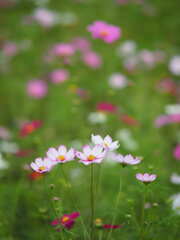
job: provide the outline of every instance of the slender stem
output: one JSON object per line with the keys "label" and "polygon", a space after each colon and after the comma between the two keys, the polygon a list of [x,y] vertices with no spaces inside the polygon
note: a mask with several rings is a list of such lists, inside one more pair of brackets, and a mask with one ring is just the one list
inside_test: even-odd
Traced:
{"label": "slender stem", "polygon": [[103,235],[103,231],[101,230],[99,230],[99,240],[102,240]]}
{"label": "slender stem", "polygon": [[[65,180],[66,180],[68,191],[68,193],[70,197],[72,202],[73,202],[74,206],[76,209],[76,211],[80,212],[80,210],[73,195],[73,193],[71,187],[71,186],[65,173],[64,170],[63,164],[61,164],[61,166],[62,174]],[[87,231],[82,217],[80,213],[80,218],[82,226],[84,230],[84,236],[85,240],[86,240],[86,234],[89,239],[89,235]]]}
{"label": "slender stem", "polygon": [[144,239],[144,227],[145,213],[145,207],[147,192],[147,188],[148,188],[146,184],[143,195],[142,207],[141,220],[141,224],[140,239],[144,240],[142,239]]}
{"label": "slender stem", "polygon": [[97,200],[99,189],[100,177],[101,169],[101,164],[98,164],[97,168],[98,166],[97,171],[97,183],[95,195],[95,208],[97,204]]}
{"label": "slender stem", "polygon": [[[117,209],[119,204],[120,197],[122,189],[122,180],[123,176],[121,171],[119,186],[119,190],[116,200],[115,209],[114,207],[114,212],[112,220],[111,226],[113,226],[116,218]],[[111,236],[112,232],[112,229],[114,228],[111,227],[107,240],[109,240]]]}
{"label": "slender stem", "polygon": [[93,180],[94,176],[93,163],[91,165],[91,240],[93,240],[94,230],[94,197]]}

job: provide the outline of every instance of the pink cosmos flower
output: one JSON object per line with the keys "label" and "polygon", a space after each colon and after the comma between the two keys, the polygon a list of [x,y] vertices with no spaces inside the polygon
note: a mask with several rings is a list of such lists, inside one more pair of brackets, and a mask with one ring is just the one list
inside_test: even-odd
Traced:
{"label": "pink cosmos flower", "polygon": [[156,117],[155,123],[156,127],[160,127],[171,123],[180,123],[180,114],[172,114],[168,115],[162,115],[157,118]]}
{"label": "pink cosmos flower", "polygon": [[54,70],[50,75],[50,78],[53,83],[57,84],[62,83],[68,79],[69,78],[69,74],[68,71],[61,69],[56,69],[58,70]]}
{"label": "pink cosmos flower", "polygon": [[95,39],[99,38],[103,40],[107,43],[111,43],[119,39],[121,35],[121,29],[119,27],[112,25],[105,23],[107,22],[99,21],[95,21],[93,24],[88,26],[87,29],[92,35],[93,38]]}
{"label": "pink cosmos flower", "polygon": [[85,64],[86,65],[91,68],[94,69],[95,69],[99,68],[102,64],[102,60],[100,56],[100,55],[95,52],[91,51],[88,51],[84,53],[82,57],[82,59]]}
{"label": "pink cosmos flower", "polygon": [[111,137],[108,134],[104,139],[99,135],[93,135],[92,133],[91,138],[92,142],[96,145],[98,145],[107,150],[112,151],[118,148],[119,148],[120,144],[119,146],[118,141],[115,141],[113,142]]}
{"label": "pink cosmos flower", "polygon": [[55,165],[59,163],[63,163],[65,162],[74,160],[75,155],[75,151],[72,147],[68,152],[66,146],[62,145],[60,145],[56,151],[56,149],[52,147],[48,149],[48,151],[46,153],[48,158],[52,160]]}
{"label": "pink cosmos flower", "polygon": [[72,227],[75,223],[74,219],[75,219],[80,216],[79,212],[75,212],[71,214],[66,214],[59,219],[60,220],[56,219],[53,221],[51,223],[52,226],[57,226],[57,224],[59,227],[56,230],[59,231],[61,230],[62,226],[61,226],[58,225],[60,225],[60,223],[64,226],[63,227],[67,228],[68,229],[72,228]]}
{"label": "pink cosmos flower", "polygon": [[103,227],[103,229],[115,229],[120,228],[120,225],[114,225],[108,224],[104,224]]}
{"label": "pink cosmos flower", "polygon": [[34,121],[33,121],[26,123],[22,126],[22,128],[20,132],[20,136],[23,137],[24,137],[32,133],[42,125],[42,122],[40,120],[36,120]]}
{"label": "pink cosmos flower", "polygon": [[173,153],[175,158],[178,160],[180,160],[180,144],[178,144],[175,148]]}
{"label": "pink cosmos flower", "polygon": [[0,126],[0,138],[4,139],[5,140],[9,140],[11,138],[11,134],[9,130],[3,126]]}
{"label": "pink cosmos flower", "polygon": [[30,165],[33,170],[40,173],[47,172],[49,172],[53,166],[53,162],[49,159],[47,158],[41,159],[43,158],[36,158],[34,163],[33,161],[31,164],[32,165]]}
{"label": "pink cosmos flower", "polygon": [[26,89],[29,96],[33,98],[40,99],[46,96],[48,89],[47,83],[44,81],[42,80],[38,80],[35,79],[28,81],[27,85],[27,89]]}
{"label": "pink cosmos flower", "polygon": [[151,175],[147,173],[143,174],[140,173],[136,174],[136,179],[142,182],[147,185],[148,184],[156,179],[156,174],[151,174]]}
{"label": "pink cosmos flower", "polygon": [[142,160],[138,157],[136,157],[134,158],[131,154],[124,156],[121,154],[117,154],[117,155],[115,154],[110,155],[112,156],[113,160],[114,160],[119,163],[123,166],[126,167],[124,166],[131,165],[135,165],[140,163],[141,161]]}
{"label": "pink cosmos flower", "polygon": [[72,43],[75,48],[76,49],[82,52],[85,52],[90,50],[90,44],[89,40],[85,39],[87,38],[82,38],[78,37],[76,38],[74,38]]}
{"label": "pink cosmos flower", "polygon": [[60,44],[56,44],[53,49],[54,54],[57,56],[64,58],[66,58],[70,57],[75,53],[75,49],[73,45],[68,43],[58,43]]}
{"label": "pink cosmos flower", "polygon": [[13,42],[7,42],[3,47],[2,51],[3,51],[6,56],[11,57],[15,55],[19,52],[19,48],[17,44]]}
{"label": "pink cosmos flower", "polygon": [[97,108],[98,111],[103,111],[107,112],[112,113],[116,112],[117,108],[117,106],[111,103],[107,102],[101,102],[99,103],[98,103],[96,108]]}
{"label": "pink cosmos flower", "polygon": [[81,160],[78,162],[81,162],[86,165],[88,165],[92,163],[101,163],[103,159],[106,155],[106,150],[104,150],[104,152],[102,147],[97,145],[92,148],[92,150],[88,145],[84,145],[86,146],[83,146],[83,153],[76,151],[76,156]]}
{"label": "pink cosmos flower", "polygon": [[34,14],[33,12],[33,17],[35,21],[36,21],[41,25],[45,27],[49,27],[53,26],[56,22],[57,18],[56,14],[52,11],[46,9],[40,8],[39,9],[35,9]]}

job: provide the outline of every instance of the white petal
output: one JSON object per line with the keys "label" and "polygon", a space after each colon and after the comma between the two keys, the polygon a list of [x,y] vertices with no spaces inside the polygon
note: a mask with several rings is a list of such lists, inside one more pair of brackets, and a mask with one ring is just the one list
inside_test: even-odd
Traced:
{"label": "white petal", "polygon": [[93,156],[98,157],[102,152],[103,148],[101,146],[97,145],[92,149],[92,155],[95,155]]}
{"label": "white petal", "polygon": [[60,155],[65,156],[67,152],[67,150],[66,146],[62,145],[61,144],[58,148],[58,155]]}
{"label": "white petal", "polygon": [[87,156],[80,152],[76,151],[76,155],[79,159],[83,160],[87,160]]}
{"label": "white petal", "polygon": [[92,142],[96,145],[97,144],[102,144],[103,142],[103,140],[101,136],[99,135],[93,135],[92,133],[91,138]]}
{"label": "white petal", "polygon": [[72,148],[67,152],[66,157],[68,161],[73,160],[74,160],[75,154],[75,150]]}
{"label": "white petal", "polygon": [[43,161],[42,158],[36,158],[35,161],[35,165],[36,163],[37,167],[41,167],[43,165]]}
{"label": "white petal", "polygon": [[112,139],[108,134],[104,139],[104,143],[107,143],[109,146],[112,142]]}
{"label": "white petal", "polygon": [[84,145],[86,146],[83,146],[83,153],[87,156],[91,155],[92,151],[90,147],[88,145]]}
{"label": "white petal", "polygon": [[58,157],[58,153],[56,149],[52,147],[51,148],[50,147],[46,153],[47,157],[53,160],[54,160]]}

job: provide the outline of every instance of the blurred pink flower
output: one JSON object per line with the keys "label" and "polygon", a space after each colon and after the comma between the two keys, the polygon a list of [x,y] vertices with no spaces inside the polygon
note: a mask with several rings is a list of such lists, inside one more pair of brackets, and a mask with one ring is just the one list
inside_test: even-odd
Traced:
{"label": "blurred pink flower", "polygon": [[175,148],[173,153],[175,158],[178,160],[180,160],[180,144],[178,144]]}
{"label": "blurred pink flower", "polygon": [[32,133],[42,125],[42,122],[40,120],[36,120],[34,121],[28,122],[23,125],[21,130],[20,132],[20,136],[23,137],[24,137]]}
{"label": "blurred pink flower", "polygon": [[126,77],[127,76],[125,76],[120,73],[115,73],[111,75],[110,76],[108,80],[110,87],[114,88],[115,89],[121,89],[125,87],[129,84],[129,82]]}
{"label": "blurred pink flower", "polygon": [[47,172],[49,172],[53,166],[53,162],[49,159],[47,158],[41,159],[43,158],[36,158],[34,163],[33,161],[31,164],[32,165],[30,165],[33,170],[40,173]]}
{"label": "blurred pink flower", "polygon": [[171,95],[175,95],[177,90],[177,87],[174,81],[170,78],[166,78],[158,82],[157,87],[157,88],[159,91],[167,93]]}
{"label": "blurred pink flower", "polygon": [[59,163],[65,163],[65,162],[74,160],[75,156],[75,151],[72,147],[68,152],[66,146],[62,145],[60,145],[57,150],[54,148],[53,147],[49,148],[47,152],[46,153],[47,157],[52,160],[53,164],[55,165]]}
{"label": "blurred pink flower", "polygon": [[78,151],[76,151],[76,156],[81,160],[78,162],[81,162],[86,165],[88,165],[92,163],[101,163],[103,159],[106,155],[106,150],[104,150],[104,152],[102,147],[97,145],[92,148],[92,150],[88,145],[84,145],[86,146],[83,146],[83,153],[82,153]]}
{"label": "blurred pink flower", "polygon": [[95,69],[99,68],[102,64],[102,60],[100,56],[100,55],[95,52],[91,51],[88,51],[84,53],[82,57],[83,61],[85,64],[86,65],[91,68],[94,69]]}
{"label": "blurred pink flower", "polygon": [[121,35],[121,29],[119,27],[112,25],[105,23],[107,22],[99,21],[95,21],[93,24],[88,26],[87,29],[92,35],[93,38],[99,38],[103,40],[107,43],[111,43],[119,39]]}
{"label": "blurred pink flower", "polygon": [[140,173],[136,174],[136,179],[142,182],[147,185],[148,184],[156,179],[156,174],[151,174],[151,175],[147,173],[143,174]]}
{"label": "blurred pink flower", "polygon": [[0,138],[4,139],[5,140],[9,140],[11,138],[11,134],[9,130],[3,126],[0,126]]}
{"label": "blurred pink flower", "polygon": [[117,106],[111,103],[107,102],[102,102],[98,103],[96,107],[97,109],[97,111],[109,112],[110,113],[115,113],[117,109]]}
{"label": "blurred pink flower", "polygon": [[51,72],[50,77],[51,81],[56,84],[62,83],[68,79],[69,78],[69,74],[68,71],[61,69],[56,69],[58,70],[53,70],[55,71]]}
{"label": "blurred pink flower", "polygon": [[75,49],[73,45],[68,43],[58,43],[60,44],[56,44],[53,48],[53,51],[55,55],[63,58],[67,58],[73,56],[74,52],[75,54]]}
{"label": "blurred pink flower", "polygon": [[168,124],[173,123],[180,123],[180,114],[172,114],[170,115],[162,115],[157,118],[156,117],[155,123],[156,127],[161,127]]}
{"label": "blurred pink flower", "polygon": [[27,92],[29,96],[33,98],[40,99],[46,96],[48,89],[47,83],[45,81],[37,79],[33,79],[33,80],[28,81],[27,86]]}
{"label": "blurred pink flower", "polygon": [[92,142],[96,145],[98,145],[107,150],[112,151],[118,148],[119,148],[120,144],[119,146],[118,141],[112,141],[112,139],[108,134],[104,139],[99,135],[93,135],[92,133],[91,138]]}
{"label": "blurred pink flower", "polygon": [[117,155],[113,153],[112,154],[112,159],[119,163],[124,167],[128,165],[135,165],[140,163],[141,161],[142,160],[138,157],[134,158],[133,156],[129,154],[129,155],[124,156],[121,154],[117,154]]}
{"label": "blurred pink flower", "polygon": [[38,22],[41,25],[45,27],[49,27],[53,26],[56,22],[57,17],[55,13],[52,11],[45,9],[41,8],[34,10],[33,16],[34,20]]}
{"label": "blurred pink flower", "polygon": [[19,48],[17,44],[13,42],[7,42],[3,47],[2,51],[3,51],[6,56],[11,57],[15,55],[19,52]]}
{"label": "blurred pink flower", "polygon": [[115,229],[120,228],[120,225],[114,225],[108,224],[104,224],[103,227],[103,229]]}
{"label": "blurred pink flower", "polygon": [[90,50],[90,44],[89,40],[85,39],[87,38],[82,38],[78,37],[76,38],[74,38],[72,43],[75,49],[79,50],[80,51],[85,52]]}

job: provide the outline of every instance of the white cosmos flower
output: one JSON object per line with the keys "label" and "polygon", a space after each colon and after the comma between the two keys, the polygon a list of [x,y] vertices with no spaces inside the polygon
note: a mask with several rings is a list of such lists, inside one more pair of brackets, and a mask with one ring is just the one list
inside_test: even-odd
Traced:
{"label": "white cosmos flower", "polygon": [[119,148],[120,145],[119,145],[118,141],[112,141],[112,139],[108,134],[104,139],[99,135],[93,135],[92,133],[91,138],[92,142],[96,145],[98,145],[102,147],[107,150],[112,151],[118,148]]}

